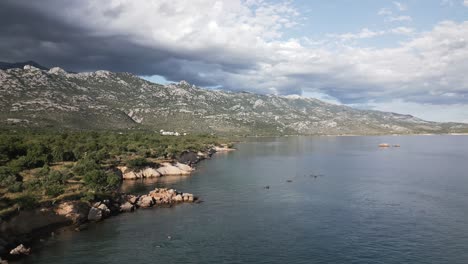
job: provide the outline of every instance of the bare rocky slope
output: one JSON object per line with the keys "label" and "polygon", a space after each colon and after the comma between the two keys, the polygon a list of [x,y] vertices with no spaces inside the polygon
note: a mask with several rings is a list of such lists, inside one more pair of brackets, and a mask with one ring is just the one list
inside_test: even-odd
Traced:
{"label": "bare rocky slope", "polygon": [[402,134],[425,133],[459,133],[468,132],[468,124],[428,122],[411,116],[385,112],[361,110],[327,103],[314,99],[295,96],[281,96],[231,92],[198,88],[183,81],[177,84],[162,85],[149,82],[129,73],[116,73],[105,71],[100,71],[85,73],[69,73],[59,68],[44,70],[27,65],[22,68],[13,68],[0,70],[0,125],[4,127],[55,127],[77,129],[126,129],[139,128],[159,131],[160,129],[192,133],[204,132],[209,133],[247,135],[322,134],[340,135],[347,134]]}

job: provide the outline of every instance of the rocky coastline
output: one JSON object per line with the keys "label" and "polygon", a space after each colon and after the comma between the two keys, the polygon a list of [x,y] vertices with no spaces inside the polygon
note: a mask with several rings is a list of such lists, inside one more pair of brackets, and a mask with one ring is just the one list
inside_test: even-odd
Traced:
{"label": "rocky coastline", "polygon": [[[43,205],[37,208],[19,211],[7,219],[0,219],[0,264],[7,263],[8,260],[15,260],[30,254],[34,242],[47,237],[60,228],[70,227],[76,231],[84,230],[90,223],[102,221],[110,217],[125,213],[130,213],[136,210],[158,207],[169,207],[183,203],[199,203],[198,197],[190,193],[180,192],[174,189],[164,188],[157,188],[144,195],[138,195],[114,192],[103,199],[97,199],[91,202],[79,200],[62,201],[55,204]],[[226,146],[212,148],[205,152],[198,152],[186,151],[173,160],[157,162],[152,166],[146,166],[142,168],[133,169],[123,166],[117,168],[123,180],[130,180],[179,175],[190,175],[195,169],[195,165],[202,160],[211,158],[215,152],[226,152],[235,150]]]}

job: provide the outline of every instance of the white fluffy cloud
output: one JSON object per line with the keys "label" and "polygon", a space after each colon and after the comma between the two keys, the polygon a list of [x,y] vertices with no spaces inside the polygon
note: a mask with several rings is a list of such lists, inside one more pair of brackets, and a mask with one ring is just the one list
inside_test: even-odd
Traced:
{"label": "white fluffy cloud", "polygon": [[407,6],[406,5],[396,1],[393,2],[393,3],[397,8],[397,9],[401,11],[405,11],[407,10]]}

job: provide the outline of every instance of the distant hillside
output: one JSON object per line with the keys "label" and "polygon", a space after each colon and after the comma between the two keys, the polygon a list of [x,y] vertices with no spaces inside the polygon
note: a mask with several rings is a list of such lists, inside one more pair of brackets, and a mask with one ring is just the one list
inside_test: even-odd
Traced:
{"label": "distant hillside", "polygon": [[24,66],[29,65],[42,70],[49,70],[48,68],[41,65],[33,61],[19,62],[12,63],[6,62],[1,62],[0,60],[0,70],[4,70],[16,68],[24,68]]}
{"label": "distant hillside", "polygon": [[140,128],[194,133],[198,132],[261,135],[310,134],[372,134],[445,133],[468,132],[468,124],[429,122],[407,115],[375,111],[359,110],[344,106],[330,104],[315,99],[292,96],[261,95],[249,93],[237,93],[199,88],[184,82],[165,86],[151,83],[129,73],[114,73],[106,71],[71,74],[59,68],[53,68],[47,71],[27,66],[23,69],[15,68],[0,71],[0,124],[5,126],[50,127],[97,129],[117,129]]}

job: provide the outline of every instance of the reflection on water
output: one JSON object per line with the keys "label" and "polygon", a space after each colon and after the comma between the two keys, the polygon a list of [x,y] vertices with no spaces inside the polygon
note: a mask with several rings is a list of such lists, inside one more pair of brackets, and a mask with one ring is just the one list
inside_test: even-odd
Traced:
{"label": "reflection on water", "polygon": [[179,176],[165,176],[161,177],[144,179],[132,180],[125,180],[122,184],[120,190],[125,193],[134,194],[141,194],[148,193],[148,191],[153,189],[157,187],[165,187],[170,186],[179,182],[184,181],[193,176],[190,175],[181,175]]}

